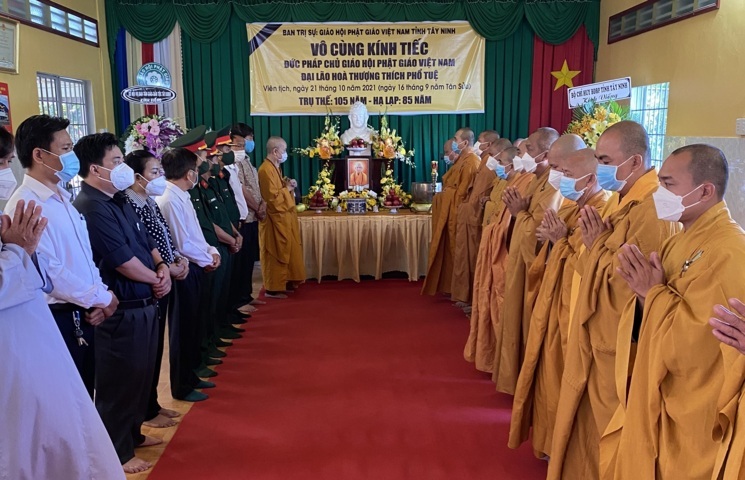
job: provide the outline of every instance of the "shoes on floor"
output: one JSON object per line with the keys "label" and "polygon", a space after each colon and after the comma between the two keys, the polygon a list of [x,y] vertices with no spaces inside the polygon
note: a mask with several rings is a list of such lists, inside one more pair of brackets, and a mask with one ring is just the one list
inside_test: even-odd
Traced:
{"label": "shoes on floor", "polygon": [[214,343],[215,347],[227,347],[232,346],[232,342],[227,341],[219,338],[215,339],[213,343]]}
{"label": "shoes on floor", "polygon": [[213,347],[208,350],[207,354],[209,357],[216,358],[223,358],[227,356],[227,354],[216,347]]}
{"label": "shoes on floor", "polygon": [[208,381],[204,380],[200,380],[200,381],[195,387],[195,389],[202,389],[215,388],[216,384],[213,382]]}
{"label": "shoes on floor", "polygon": [[265,291],[265,297],[269,298],[280,299],[285,299],[289,297],[282,292],[271,292],[267,291],[266,293]]}
{"label": "shoes on floor", "polygon": [[219,365],[223,363],[223,361],[219,359],[207,357],[204,362],[206,366],[212,366]]}
{"label": "shoes on floor", "polygon": [[257,310],[257,308],[253,306],[249,303],[242,306],[238,308],[237,309],[238,312],[244,315],[249,315]]}
{"label": "shoes on floor", "polygon": [[193,390],[190,393],[185,396],[182,400],[190,402],[197,402],[206,400],[210,397],[207,394]]}
{"label": "shoes on floor", "polygon": [[218,333],[219,337],[222,339],[236,339],[243,338],[241,337],[243,336],[236,332],[223,328]]}
{"label": "shoes on floor", "polygon": [[205,367],[195,370],[195,372],[198,377],[205,378],[210,378],[216,376],[217,376],[217,372],[206,367]]}

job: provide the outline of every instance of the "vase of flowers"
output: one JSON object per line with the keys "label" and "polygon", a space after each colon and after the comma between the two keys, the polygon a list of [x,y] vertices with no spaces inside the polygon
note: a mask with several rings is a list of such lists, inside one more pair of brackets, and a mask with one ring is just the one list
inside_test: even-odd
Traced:
{"label": "vase of flowers", "polygon": [[339,125],[340,121],[338,117],[332,117],[330,113],[327,113],[324,123],[324,129],[319,137],[314,140],[315,145],[304,148],[297,148],[293,150],[294,153],[311,158],[317,157],[324,160],[328,160],[335,156],[339,156],[342,152],[343,146],[339,136]]}
{"label": "vase of flowers", "polygon": [[378,198],[379,206],[386,208],[397,207],[395,208],[407,207],[411,206],[412,196],[404,190],[400,184],[397,184],[393,176],[392,160],[386,164],[381,176],[381,192]]}
{"label": "vase of flowers", "polygon": [[380,120],[381,128],[372,138],[372,147],[374,155],[379,158],[383,158],[390,161],[395,160],[401,161],[410,167],[415,168],[413,157],[416,151],[412,150],[406,150],[404,143],[399,135],[398,137],[396,130],[389,127],[386,113],[383,113]]}
{"label": "vase of flowers", "polygon": [[152,153],[156,158],[160,159],[165,151],[166,147],[173,141],[185,133],[185,130],[172,119],[168,117],[163,117],[159,115],[147,115],[139,118],[128,126],[120,140],[124,147],[125,155],[136,150],[146,150]]}
{"label": "vase of flowers", "polygon": [[606,103],[598,104],[590,102],[573,110],[573,117],[564,134],[576,134],[583,138],[587,146],[594,149],[597,142],[600,136],[609,126],[629,118],[629,110],[621,106],[616,101],[611,101]]}

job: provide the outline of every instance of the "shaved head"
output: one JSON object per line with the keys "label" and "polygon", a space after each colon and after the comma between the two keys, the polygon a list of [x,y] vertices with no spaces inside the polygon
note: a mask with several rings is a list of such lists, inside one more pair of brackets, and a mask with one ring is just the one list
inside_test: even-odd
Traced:
{"label": "shaved head", "polygon": [[275,149],[280,149],[284,146],[286,149],[286,144],[285,140],[281,137],[277,136],[273,136],[268,139],[266,148],[268,153],[273,151]]}
{"label": "shaved head", "polygon": [[564,163],[563,169],[565,174],[570,178],[580,178],[591,173],[594,174],[597,172],[598,161],[595,157],[594,150],[587,148],[583,148],[568,154]]}
{"label": "shaved head", "polygon": [[492,155],[496,155],[503,151],[507,149],[514,148],[509,140],[505,139],[497,139],[493,145],[493,149],[490,149]]}
{"label": "shaved head", "polygon": [[445,155],[450,155],[452,151],[452,141],[453,140],[449,139],[445,142],[443,149]]}
{"label": "shaved head", "polygon": [[455,135],[456,141],[460,143],[466,141],[467,143],[467,147],[473,146],[474,142],[474,134],[473,130],[467,127],[465,127],[458,130]]}
{"label": "shaved head", "polygon": [[634,155],[640,155],[643,160],[644,170],[648,170],[652,167],[648,135],[643,126],[636,122],[632,121],[621,121],[609,127],[603,133],[600,137],[614,137],[618,140],[622,153],[628,158]]}
{"label": "shaved head", "polygon": [[727,188],[729,173],[729,169],[727,160],[724,154],[720,149],[710,145],[704,144],[694,144],[679,148],[672,152],[671,156],[689,155],[690,159],[688,165],[688,170],[691,174],[694,185],[698,186],[705,183],[711,183],[715,186],[719,202],[723,199]]}
{"label": "shaved head", "polygon": [[578,135],[572,134],[566,134],[557,139],[551,146],[548,155],[549,164],[554,168],[562,169],[565,161],[570,155],[579,150],[587,148],[582,139]]}
{"label": "shaved head", "polygon": [[512,167],[513,163],[513,159],[517,154],[518,151],[516,147],[512,146],[509,146],[499,154],[496,158],[498,162],[502,165],[506,167]]}
{"label": "shaved head", "polygon": [[535,142],[539,149],[546,151],[550,149],[553,143],[559,139],[559,133],[555,129],[548,127],[541,127],[534,132],[530,137],[531,141]]}
{"label": "shaved head", "polygon": [[500,139],[500,136],[498,132],[494,130],[486,130],[481,132],[479,136],[479,141],[483,143],[488,142],[493,143]]}

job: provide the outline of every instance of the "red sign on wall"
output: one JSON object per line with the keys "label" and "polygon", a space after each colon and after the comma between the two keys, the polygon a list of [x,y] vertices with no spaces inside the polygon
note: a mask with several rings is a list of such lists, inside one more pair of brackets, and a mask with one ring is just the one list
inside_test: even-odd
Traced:
{"label": "red sign on wall", "polygon": [[0,83],[0,126],[13,133],[11,116],[9,96],[9,89],[7,83]]}

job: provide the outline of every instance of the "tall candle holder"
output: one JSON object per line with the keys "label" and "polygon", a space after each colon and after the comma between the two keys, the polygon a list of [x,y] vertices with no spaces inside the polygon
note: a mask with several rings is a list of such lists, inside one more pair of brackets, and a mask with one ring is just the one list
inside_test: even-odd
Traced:
{"label": "tall candle holder", "polygon": [[436,161],[431,161],[431,168],[432,190],[433,197],[436,191],[436,187],[438,175],[438,161],[434,160]]}

